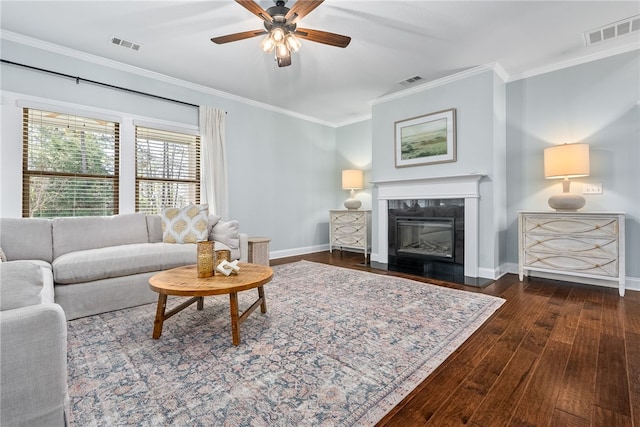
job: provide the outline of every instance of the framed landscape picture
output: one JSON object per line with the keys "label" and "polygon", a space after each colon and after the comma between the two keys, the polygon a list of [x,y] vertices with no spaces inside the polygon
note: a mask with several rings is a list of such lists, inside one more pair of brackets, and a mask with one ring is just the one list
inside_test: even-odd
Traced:
{"label": "framed landscape picture", "polygon": [[449,109],[429,114],[395,122],[395,167],[401,167],[448,162],[456,162],[456,109]]}

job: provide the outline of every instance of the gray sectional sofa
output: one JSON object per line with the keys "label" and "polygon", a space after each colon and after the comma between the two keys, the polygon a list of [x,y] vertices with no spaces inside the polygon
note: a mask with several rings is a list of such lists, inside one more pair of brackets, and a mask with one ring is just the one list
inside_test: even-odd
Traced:
{"label": "gray sectional sofa", "polygon": [[[136,213],[111,216],[43,219],[31,218],[0,218],[0,245],[8,261],[19,260],[30,260],[53,270],[55,302],[62,306],[68,320],[148,303],[157,300],[157,295],[149,289],[148,280],[152,275],[162,270],[195,263],[196,257],[196,244],[163,243],[162,221],[160,216]],[[232,258],[247,262],[248,246],[247,234],[239,233],[237,221],[224,221],[215,216],[209,215],[209,239],[216,241],[215,249],[230,249]]]}
{"label": "gray sectional sofa", "polygon": [[[124,214],[115,216],[42,219],[30,218],[0,218],[0,246],[8,262],[0,262],[0,358],[1,368],[0,409],[0,425],[48,426],[65,425],[65,408],[68,402],[66,352],[66,321],[87,316],[157,301],[158,295],[150,290],[147,280],[154,274],[165,269],[196,263],[196,244],[164,243],[161,216],[138,214]],[[237,221],[224,221],[211,214],[208,218],[209,239],[215,241],[215,249],[229,249],[232,258],[247,262],[248,236],[239,232]]]}
{"label": "gray sectional sofa", "polygon": [[62,308],[54,302],[53,276],[50,269],[30,262],[0,262],[0,339],[0,426],[59,426],[64,425],[69,402],[67,382],[67,330],[65,317]]}

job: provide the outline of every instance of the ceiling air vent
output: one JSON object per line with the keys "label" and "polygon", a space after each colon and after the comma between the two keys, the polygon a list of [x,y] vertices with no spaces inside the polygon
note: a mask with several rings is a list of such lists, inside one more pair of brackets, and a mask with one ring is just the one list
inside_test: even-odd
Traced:
{"label": "ceiling air vent", "polygon": [[415,76],[408,78],[399,82],[398,83],[403,86],[408,86],[423,79],[421,76]]}
{"label": "ceiling air vent", "polygon": [[584,39],[587,46],[622,36],[631,33],[640,31],[640,14],[632,17],[591,30],[584,32]]}
{"label": "ceiling air vent", "polygon": [[116,45],[120,46],[137,51],[141,48],[141,45],[136,43],[125,40],[121,38],[115,36],[111,38],[111,42]]}

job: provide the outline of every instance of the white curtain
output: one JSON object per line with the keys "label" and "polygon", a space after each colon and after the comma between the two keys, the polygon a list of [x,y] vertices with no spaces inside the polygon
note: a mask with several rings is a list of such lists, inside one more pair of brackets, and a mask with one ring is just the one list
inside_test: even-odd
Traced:
{"label": "white curtain", "polygon": [[208,106],[199,106],[199,123],[201,139],[201,203],[209,203],[209,213],[221,216],[225,219],[229,219],[228,194],[227,168],[225,138],[225,129],[226,111]]}

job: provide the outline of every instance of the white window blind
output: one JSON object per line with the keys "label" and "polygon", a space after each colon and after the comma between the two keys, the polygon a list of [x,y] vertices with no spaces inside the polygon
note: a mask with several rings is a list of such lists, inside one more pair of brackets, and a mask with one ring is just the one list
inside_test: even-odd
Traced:
{"label": "white window blind", "polygon": [[199,203],[200,189],[200,136],[136,126],[136,211],[151,214],[159,214],[164,207],[181,207],[191,203]]}
{"label": "white window blind", "polygon": [[115,122],[48,111],[27,108],[23,108],[23,217],[45,217],[111,215],[118,213],[119,133],[119,124]]}

